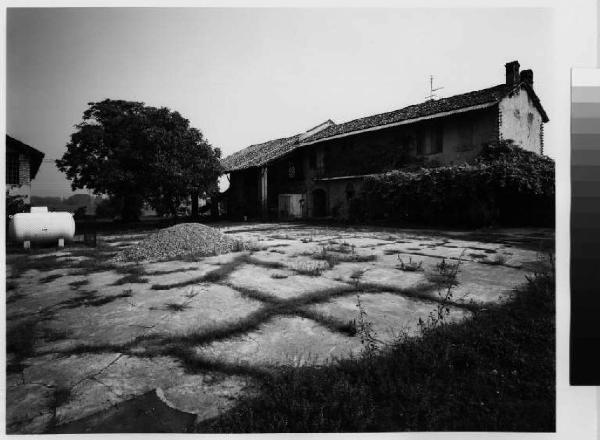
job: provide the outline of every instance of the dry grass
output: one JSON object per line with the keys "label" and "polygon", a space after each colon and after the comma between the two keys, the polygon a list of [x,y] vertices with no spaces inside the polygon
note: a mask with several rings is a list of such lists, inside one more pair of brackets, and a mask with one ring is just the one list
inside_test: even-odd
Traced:
{"label": "dry grass", "polygon": [[330,268],[329,264],[325,263],[325,264],[318,262],[301,262],[295,264],[291,269],[297,273],[301,275],[314,276],[321,276],[322,272]]}

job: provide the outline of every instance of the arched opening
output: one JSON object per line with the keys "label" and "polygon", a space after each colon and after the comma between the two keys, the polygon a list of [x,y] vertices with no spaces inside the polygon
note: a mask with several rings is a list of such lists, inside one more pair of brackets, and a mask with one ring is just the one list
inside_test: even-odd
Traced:
{"label": "arched opening", "polygon": [[317,189],[312,192],[313,217],[324,217],[326,214],[326,192],[322,189]]}

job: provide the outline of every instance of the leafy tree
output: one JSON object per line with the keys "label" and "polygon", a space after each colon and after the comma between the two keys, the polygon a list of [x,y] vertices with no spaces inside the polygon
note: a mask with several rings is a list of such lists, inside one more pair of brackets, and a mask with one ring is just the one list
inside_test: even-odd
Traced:
{"label": "leafy tree", "polygon": [[192,194],[209,194],[217,189],[217,179],[221,172],[219,149],[211,147],[200,131],[190,126],[189,121],[176,112],[163,107],[159,108],[147,106],[140,102],[107,99],[100,102],[92,102],[84,113],[82,122],[76,126],[77,131],[73,133],[62,158],[56,161],[58,167],[72,182],[72,189],[90,188],[97,194],[107,194],[120,208],[123,221],[137,220],[145,200],[156,209],[164,209],[176,216],[178,206]]}
{"label": "leafy tree", "polygon": [[104,218],[113,219],[122,211],[122,207],[114,199],[108,198],[97,200],[95,207],[95,214],[97,218]]}

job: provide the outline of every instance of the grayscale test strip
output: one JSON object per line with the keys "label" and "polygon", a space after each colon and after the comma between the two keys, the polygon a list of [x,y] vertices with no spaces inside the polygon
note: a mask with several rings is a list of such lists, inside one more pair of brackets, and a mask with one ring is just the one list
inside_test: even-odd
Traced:
{"label": "grayscale test strip", "polygon": [[571,114],[571,261],[570,273],[571,293],[571,328],[570,381],[572,385],[600,385],[600,327],[599,323],[600,309],[600,145],[600,69],[574,69],[572,73]]}

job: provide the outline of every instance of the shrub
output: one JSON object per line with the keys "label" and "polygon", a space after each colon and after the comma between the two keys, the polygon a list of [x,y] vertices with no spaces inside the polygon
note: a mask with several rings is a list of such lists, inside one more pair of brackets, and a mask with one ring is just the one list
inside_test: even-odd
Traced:
{"label": "shrub", "polygon": [[26,212],[29,206],[29,205],[25,203],[23,196],[14,195],[10,195],[7,190],[6,195],[6,213],[8,217],[17,213]]}
{"label": "shrub", "polygon": [[417,171],[398,170],[366,178],[359,198],[350,208],[353,219],[381,220],[385,219],[403,223],[471,227],[491,226],[499,224],[508,225],[552,226],[554,222],[554,160],[526,151],[507,142],[485,146],[479,156],[471,163],[433,168],[422,168]]}

